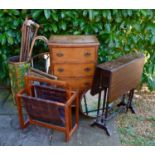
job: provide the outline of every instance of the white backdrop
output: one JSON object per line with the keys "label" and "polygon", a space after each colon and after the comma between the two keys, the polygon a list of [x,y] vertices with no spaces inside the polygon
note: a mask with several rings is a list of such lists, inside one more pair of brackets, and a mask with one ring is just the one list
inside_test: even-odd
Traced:
{"label": "white backdrop", "polygon": [[0,9],[12,8],[13,9],[35,9],[33,8],[40,9],[81,9],[154,9],[155,7],[155,0],[0,0]]}

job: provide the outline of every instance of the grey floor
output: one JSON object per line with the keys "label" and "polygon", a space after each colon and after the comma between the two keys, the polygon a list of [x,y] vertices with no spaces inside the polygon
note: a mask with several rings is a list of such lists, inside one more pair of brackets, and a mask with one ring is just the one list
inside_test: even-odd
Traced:
{"label": "grey floor", "polygon": [[42,127],[31,125],[25,129],[21,130],[19,127],[16,106],[14,106],[11,94],[9,97],[6,101],[4,101],[6,97],[9,93],[7,90],[3,89],[4,90],[0,90],[0,144],[1,146],[5,145],[9,146],[11,145],[24,146],[48,146],[52,145],[57,146],[90,146],[94,145],[105,146],[110,146],[121,145],[120,142],[117,130],[115,121],[114,119],[109,122],[108,125],[112,135],[109,137],[105,134],[104,130],[100,129],[96,127],[90,127],[90,125],[93,120],[93,119],[88,118],[81,115],[80,116],[79,128],[78,129],[73,135],[71,139],[67,144],[65,141],[65,137],[63,133],[54,130],[48,129]]}

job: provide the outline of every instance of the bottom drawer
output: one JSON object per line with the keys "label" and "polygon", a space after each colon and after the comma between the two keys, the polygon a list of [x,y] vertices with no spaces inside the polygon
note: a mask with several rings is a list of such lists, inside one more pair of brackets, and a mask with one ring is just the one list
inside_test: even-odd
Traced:
{"label": "bottom drawer", "polygon": [[89,77],[79,78],[66,78],[62,77],[64,78],[60,77],[59,78],[59,79],[67,82],[71,85],[72,89],[79,89],[81,91],[86,90],[91,88],[92,84],[93,77]]}

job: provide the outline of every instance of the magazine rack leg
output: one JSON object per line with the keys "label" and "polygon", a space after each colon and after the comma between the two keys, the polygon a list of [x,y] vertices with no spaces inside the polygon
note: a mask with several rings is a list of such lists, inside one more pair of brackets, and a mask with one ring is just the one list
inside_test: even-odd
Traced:
{"label": "magazine rack leg", "polygon": [[22,129],[27,127],[29,124],[29,120],[25,121],[24,120],[22,108],[22,105],[21,100],[19,96],[16,96],[17,110],[18,108],[18,115],[20,126]]}
{"label": "magazine rack leg", "polygon": [[69,134],[69,119],[68,114],[69,112],[68,107],[65,107],[65,119],[66,131],[65,136],[66,134],[66,142],[69,141],[70,137]]}

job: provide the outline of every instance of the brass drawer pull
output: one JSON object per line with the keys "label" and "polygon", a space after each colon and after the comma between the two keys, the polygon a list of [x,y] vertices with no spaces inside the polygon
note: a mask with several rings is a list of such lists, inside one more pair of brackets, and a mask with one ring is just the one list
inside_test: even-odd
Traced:
{"label": "brass drawer pull", "polygon": [[58,72],[64,72],[64,69],[62,68],[58,68]]}
{"label": "brass drawer pull", "polygon": [[84,56],[87,57],[91,56],[91,53],[87,51],[87,52],[84,53]]}
{"label": "brass drawer pull", "polygon": [[90,84],[89,82],[85,82],[84,85],[88,87]]}
{"label": "brass drawer pull", "polygon": [[61,52],[58,52],[56,55],[59,57],[63,57],[65,55]]}
{"label": "brass drawer pull", "polygon": [[91,68],[87,67],[83,70],[86,72],[90,72],[91,70]]}

